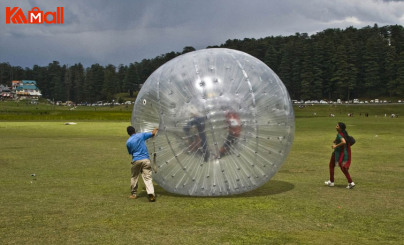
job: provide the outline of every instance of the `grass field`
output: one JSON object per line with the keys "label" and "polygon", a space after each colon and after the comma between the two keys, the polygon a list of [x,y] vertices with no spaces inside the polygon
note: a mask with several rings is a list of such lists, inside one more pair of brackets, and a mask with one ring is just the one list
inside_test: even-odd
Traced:
{"label": "grass field", "polygon": [[[79,108],[72,115],[68,109],[4,104],[0,103],[0,244],[337,244],[403,244],[404,210],[404,192],[402,187],[404,174],[404,105],[365,106],[314,106],[296,110],[296,127],[295,138],[291,152],[281,169],[269,182],[254,191],[235,196],[210,198],[172,195],[156,185],[157,202],[149,203],[144,192],[137,200],[128,200],[130,166],[125,144],[127,138],[126,129],[130,120],[130,109],[123,107],[99,109],[95,112],[94,108]],[[324,181],[328,179],[328,163],[331,152],[331,143],[336,135],[335,126],[338,121],[346,122],[348,132],[356,138],[357,142],[353,147],[353,160],[350,171],[357,186],[351,190],[345,189],[346,181],[340,170],[336,169],[336,186],[332,188],[324,186]],[[383,117],[392,113],[400,114],[399,118]],[[64,122],[73,120],[77,125],[64,125]],[[334,118],[327,117],[329,113],[337,114]],[[346,113],[354,113],[354,117],[347,117]]]}
{"label": "grass field", "polygon": [[103,121],[130,121],[130,116],[134,105],[106,106],[80,106],[76,108],[65,106],[59,106],[47,104],[39,104],[37,105],[22,101],[19,102],[7,101],[5,102],[0,102],[0,121],[50,121],[48,120],[58,121],[62,120],[66,121],[70,120]]}

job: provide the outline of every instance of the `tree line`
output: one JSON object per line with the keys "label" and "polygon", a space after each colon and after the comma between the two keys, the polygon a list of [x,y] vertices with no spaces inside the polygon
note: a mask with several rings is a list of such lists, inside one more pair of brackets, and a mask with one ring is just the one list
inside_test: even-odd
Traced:
{"label": "tree line", "polygon": [[[380,27],[376,25],[358,29],[351,27],[344,29],[327,29],[312,35],[305,33],[299,33],[289,36],[272,36],[259,39],[246,38],[242,40],[235,39],[229,40],[218,46],[210,46],[206,48],[222,47],[243,51],[259,59],[268,65],[281,79],[287,88],[292,99],[304,100],[313,99],[324,99],[333,100],[340,99],[349,100],[355,98],[404,97],[404,28],[398,25]],[[34,65],[33,68],[22,68],[18,66],[12,66],[7,63],[0,63],[0,84],[6,84],[10,85],[12,80],[36,80],[44,98],[55,100],[93,103],[100,100],[112,101],[118,93],[127,93],[131,96],[135,96],[141,86],[156,69],[168,61],[182,54],[196,50],[192,47],[185,47],[182,52],[172,52],[161,55],[154,58],[119,66],[94,64],[89,67],[84,67],[80,62],[72,66],[61,65],[58,61],[54,61],[47,66]]]}

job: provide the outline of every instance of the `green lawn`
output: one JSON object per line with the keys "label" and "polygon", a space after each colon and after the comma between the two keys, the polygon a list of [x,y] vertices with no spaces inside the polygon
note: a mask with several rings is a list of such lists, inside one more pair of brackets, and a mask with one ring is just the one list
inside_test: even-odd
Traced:
{"label": "green lawn", "polygon": [[[404,174],[404,105],[368,106],[318,106],[296,109],[296,134],[291,153],[279,172],[265,185],[251,192],[229,197],[190,197],[171,194],[156,185],[157,202],[149,203],[144,192],[135,200],[128,199],[129,194],[130,160],[125,148],[126,128],[129,124],[131,108],[107,108],[88,115],[95,108],[77,109],[77,115],[61,114],[41,120],[36,111],[49,112],[53,110],[59,113],[59,109],[43,108],[15,109],[15,105],[6,107],[0,103],[0,244],[343,244],[403,244],[404,210],[404,192],[402,187]],[[358,142],[352,147],[353,157],[350,173],[357,186],[351,190],[345,189],[346,181],[340,170],[336,169],[336,186],[332,188],[324,186],[323,182],[328,179],[328,163],[331,152],[331,144],[336,135],[335,126],[338,121],[346,122],[348,131]],[[385,113],[399,113],[399,118],[384,117]],[[64,125],[65,121],[74,121],[77,125]],[[336,118],[328,117],[328,113],[336,113]],[[369,112],[369,118],[358,114]],[[346,117],[352,111],[355,117]]]}
{"label": "green lawn", "polygon": [[0,102],[0,121],[36,121],[65,120],[63,121],[74,120],[99,121],[130,121],[130,116],[134,105],[104,106],[79,106],[75,107],[50,105],[51,104],[39,104],[37,105],[22,101],[18,102],[8,101],[6,102]]}

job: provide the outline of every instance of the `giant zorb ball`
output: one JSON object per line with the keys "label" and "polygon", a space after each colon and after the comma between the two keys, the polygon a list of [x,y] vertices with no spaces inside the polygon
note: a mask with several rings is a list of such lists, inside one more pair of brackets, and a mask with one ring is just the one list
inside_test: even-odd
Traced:
{"label": "giant zorb ball", "polygon": [[132,113],[132,124],[138,132],[150,132],[156,127],[160,128],[157,136],[146,141],[152,163],[157,171],[152,175],[155,182],[169,192],[194,196],[217,196],[237,194],[252,190],[265,184],[279,169],[285,160],[290,150],[294,136],[294,113],[290,98],[284,85],[276,74],[261,61],[245,53],[231,49],[215,48],[191,52],[175,58],[158,68],[145,82],[138,95]]}

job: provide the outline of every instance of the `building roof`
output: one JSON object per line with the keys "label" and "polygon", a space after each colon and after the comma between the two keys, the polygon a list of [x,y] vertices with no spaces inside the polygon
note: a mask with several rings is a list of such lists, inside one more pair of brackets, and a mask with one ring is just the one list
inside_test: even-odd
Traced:
{"label": "building roof", "polygon": [[5,86],[1,84],[0,85],[0,92],[10,92],[11,91],[9,87],[7,85]]}
{"label": "building roof", "polygon": [[32,84],[36,85],[37,84],[36,81],[32,80],[21,80],[24,85],[27,84]]}
{"label": "building roof", "polygon": [[40,92],[38,87],[36,81],[32,80],[21,80],[19,81],[12,81],[13,88],[18,96],[26,96],[24,95],[33,96],[42,96],[41,92]]}
{"label": "building roof", "polygon": [[17,87],[18,92],[20,90],[35,90],[39,89],[35,86],[37,85],[31,84],[24,84],[21,86]]}

